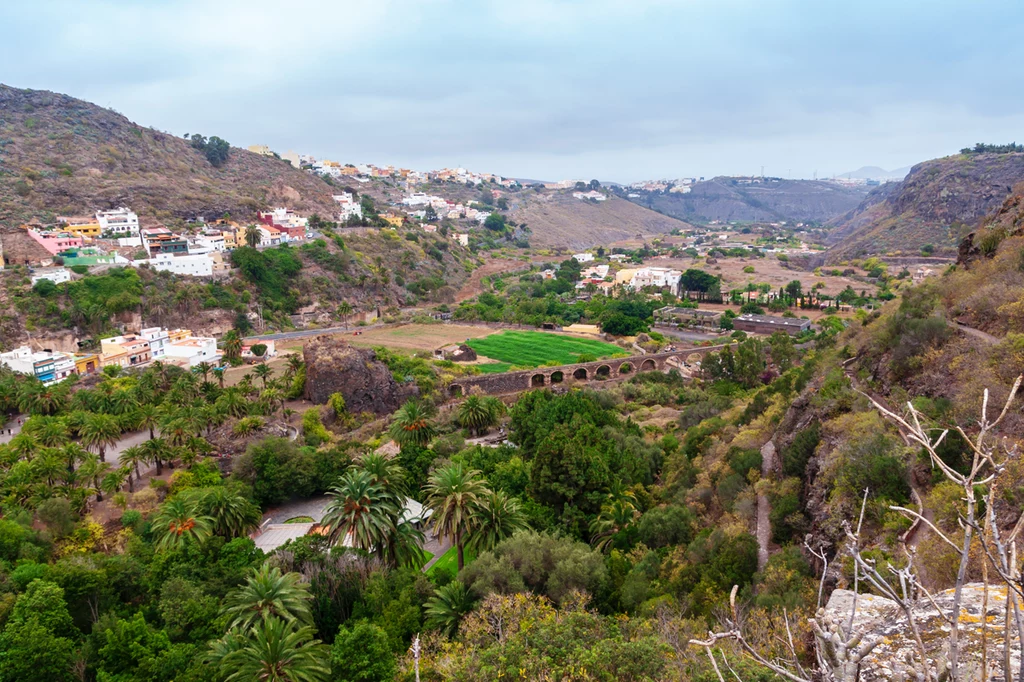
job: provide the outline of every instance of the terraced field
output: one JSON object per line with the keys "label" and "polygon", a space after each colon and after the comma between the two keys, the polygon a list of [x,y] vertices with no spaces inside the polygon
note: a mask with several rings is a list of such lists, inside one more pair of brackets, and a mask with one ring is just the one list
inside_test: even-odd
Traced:
{"label": "terraced field", "polygon": [[477,365],[481,370],[488,373],[506,371],[511,367],[530,368],[548,364],[570,364],[578,362],[581,355],[588,356],[594,359],[609,357],[627,356],[628,353],[616,345],[597,340],[580,338],[551,333],[527,331],[507,331],[481,338],[471,339],[466,342],[480,355],[495,361],[497,363]]}

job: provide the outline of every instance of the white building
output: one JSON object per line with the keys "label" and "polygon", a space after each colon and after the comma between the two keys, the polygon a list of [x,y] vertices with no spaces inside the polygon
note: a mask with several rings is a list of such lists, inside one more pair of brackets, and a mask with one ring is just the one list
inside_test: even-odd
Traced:
{"label": "white building", "polygon": [[63,353],[47,351],[37,352],[25,345],[7,353],[0,353],[0,364],[15,372],[35,377],[46,385],[52,385],[77,372],[74,359],[70,356]]}
{"label": "white building", "polygon": [[593,261],[594,259],[594,255],[589,253],[577,253],[571,257],[581,264]]}
{"label": "white building", "polygon": [[587,200],[604,201],[608,198],[600,192],[596,191],[589,191],[587,192],[574,192],[573,197],[580,200]]}
{"label": "white building", "polygon": [[165,348],[165,357],[170,358],[180,358],[188,361],[189,367],[194,367],[203,361],[212,364],[218,364],[222,357],[217,348],[216,338],[208,337],[189,337],[184,339],[170,342]]}
{"label": "white building", "polygon": [[469,233],[453,233],[453,239],[463,246],[469,247],[468,246]]}
{"label": "white building", "polygon": [[432,197],[422,192],[414,192],[402,200],[403,204],[410,207],[431,204],[434,197]]}
{"label": "white building", "polygon": [[166,328],[156,327],[146,328],[141,330],[140,335],[149,341],[152,359],[156,360],[165,357],[166,353],[166,348],[170,342],[168,332]]}
{"label": "white building", "polygon": [[212,251],[223,252],[226,250],[226,246],[224,236],[221,232],[213,231],[204,231],[189,241],[189,253],[206,252]]}
{"label": "white building", "polygon": [[119,208],[107,211],[100,211],[95,214],[101,230],[101,234],[111,232],[119,235],[128,236],[139,236],[139,220],[137,215],[129,209],[125,207],[119,207]]}
{"label": "white building", "polygon": [[332,196],[335,201],[339,203],[340,207],[339,218],[340,222],[347,222],[351,217],[362,218],[362,210],[361,203],[356,201],[351,193],[345,191],[344,193]]}
{"label": "white building", "polygon": [[70,281],[70,271],[64,267],[53,267],[49,268],[36,268],[32,271],[31,278],[32,286],[42,280],[48,280],[56,284],[58,284]]}
{"label": "white building", "polygon": [[646,267],[636,270],[630,281],[630,287],[636,291],[648,286],[658,288],[668,287],[674,289],[678,286],[680,280],[682,275],[682,271],[661,267]]}
{"label": "white building", "polygon": [[609,267],[606,263],[601,265],[592,266],[581,271],[581,278],[588,278],[603,279],[608,276],[609,271]]}
{"label": "white building", "polygon": [[143,263],[148,262],[153,269],[160,271],[167,271],[181,275],[189,275],[203,277],[208,277],[213,275],[215,271],[215,264],[214,259],[210,253],[173,255],[169,253],[162,253],[154,256],[147,261],[139,261],[135,263]]}

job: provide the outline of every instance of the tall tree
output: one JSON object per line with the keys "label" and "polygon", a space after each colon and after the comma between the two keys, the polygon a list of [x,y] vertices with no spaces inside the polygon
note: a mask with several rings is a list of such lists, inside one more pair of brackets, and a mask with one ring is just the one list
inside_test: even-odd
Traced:
{"label": "tall tree", "polygon": [[152,520],[153,531],[157,539],[156,546],[158,550],[172,550],[180,548],[190,541],[201,543],[210,537],[212,532],[213,521],[209,517],[200,515],[195,504],[179,497],[175,497],[163,503]]}
{"label": "tall tree", "polygon": [[436,429],[431,421],[432,413],[428,406],[419,401],[409,400],[394,414],[393,421],[389,432],[392,438],[400,445],[414,445],[425,447],[436,433]]}
{"label": "tall tree", "polygon": [[464,547],[468,536],[473,530],[482,500],[489,492],[485,486],[479,471],[465,469],[461,463],[454,463],[435,471],[429,478],[424,490],[427,497],[426,506],[433,511],[431,517],[436,535],[451,538],[457,548],[457,568],[461,571],[464,566]]}
{"label": "tall tree", "polygon": [[302,576],[297,573],[283,573],[278,567],[272,567],[265,563],[248,576],[244,584],[229,594],[225,602],[224,613],[232,619],[229,627],[236,628],[244,631],[274,617],[290,624],[309,625],[313,622],[308,602],[310,597],[307,584],[302,581]]}
{"label": "tall tree", "polygon": [[328,493],[333,499],[326,509],[322,523],[330,528],[333,543],[343,543],[347,537],[354,547],[370,552],[382,552],[385,543],[396,524],[398,512],[394,496],[376,482],[372,474],[366,471],[355,469],[345,473],[336,485]]}

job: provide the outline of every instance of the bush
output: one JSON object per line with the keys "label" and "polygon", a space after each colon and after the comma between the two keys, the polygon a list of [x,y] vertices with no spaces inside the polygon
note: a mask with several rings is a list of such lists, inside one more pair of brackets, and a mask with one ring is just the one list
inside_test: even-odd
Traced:
{"label": "bush", "polygon": [[386,632],[380,627],[363,620],[350,627],[341,626],[331,648],[331,670],[333,679],[355,682],[383,682],[394,679],[397,668],[394,654],[390,649]]}
{"label": "bush", "polygon": [[689,508],[679,505],[672,505],[652,508],[644,513],[637,525],[637,536],[640,541],[649,547],[656,549],[674,545],[687,544],[692,540],[697,518]]}
{"label": "bush", "polygon": [[126,510],[122,515],[120,520],[122,527],[133,529],[137,528],[143,517],[141,512],[137,510]]}
{"label": "bush", "polygon": [[302,419],[302,431],[306,444],[315,447],[329,441],[331,437],[330,433],[324,426],[321,420],[319,407],[312,407],[304,412]]}
{"label": "bush", "polygon": [[784,475],[803,478],[807,463],[813,454],[820,440],[820,426],[816,420],[796,434],[791,444],[782,450],[781,456]]}

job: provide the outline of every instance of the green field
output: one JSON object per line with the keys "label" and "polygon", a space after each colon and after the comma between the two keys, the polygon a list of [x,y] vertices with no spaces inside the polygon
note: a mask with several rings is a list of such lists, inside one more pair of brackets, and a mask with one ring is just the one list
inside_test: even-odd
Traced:
{"label": "green field", "polygon": [[[442,555],[442,556],[427,572],[428,575],[434,575],[437,571],[444,570],[448,572],[453,576],[457,574],[457,548],[453,546]],[[464,558],[466,567],[476,558],[474,553],[467,549],[464,549]]]}
{"label": "green field", "polygon": [[560,365],[577,363],[581,354],[599,358],[629,355],[624,350],[616,345],[597,340],[579,338],[550,333],[529,331],[506,331],[481,338],[469,339],[466,343],[480,355],[507,365],[499,370],[488,364],[476,365],[485,373],[507,371],[508,365],[525,368],[532,368],[551,363]]}

